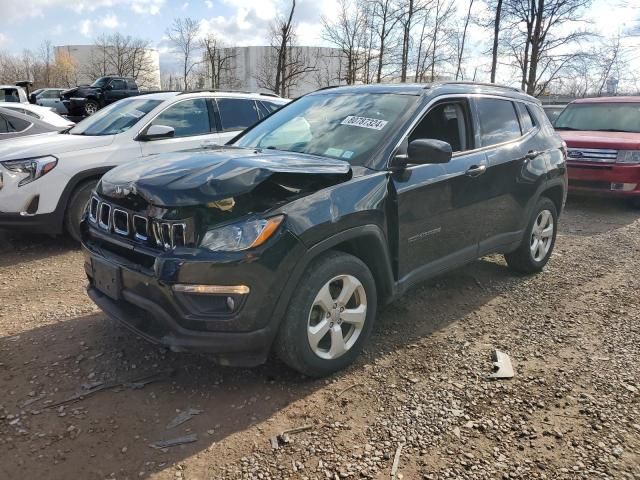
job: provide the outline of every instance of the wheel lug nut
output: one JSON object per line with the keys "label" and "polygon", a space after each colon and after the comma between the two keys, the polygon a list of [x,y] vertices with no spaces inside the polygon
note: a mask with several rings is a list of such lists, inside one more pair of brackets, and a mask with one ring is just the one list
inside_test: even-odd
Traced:
{"label": "wheel lug nut", "polygon": [[345,308],[344,307],[340,307],[340,312],[344,312]]}

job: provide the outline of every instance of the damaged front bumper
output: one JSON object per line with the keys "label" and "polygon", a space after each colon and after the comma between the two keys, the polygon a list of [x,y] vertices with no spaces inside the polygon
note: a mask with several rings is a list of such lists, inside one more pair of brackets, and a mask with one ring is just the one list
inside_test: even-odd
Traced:
{"label": "damaged front bumper", "polygon": [[307,250],[294,235],[285,230],[262,247],[253,251],[228,253],[212,252],[196,248],[180,248],[167,252],[158,251],[115,239],[85,224],[83,230],[84,267],[89,280],[88,295],[106,313],[143,338],[176,351],[195,351],[210,354],[222,365],[253,366],[263,363],[266,359],[293,288],[290,274]]}

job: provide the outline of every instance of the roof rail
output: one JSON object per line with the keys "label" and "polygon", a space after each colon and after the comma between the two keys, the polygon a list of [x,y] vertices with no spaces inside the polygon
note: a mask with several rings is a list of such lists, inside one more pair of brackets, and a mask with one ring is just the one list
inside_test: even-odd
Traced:
{"label": "roof rail", "polygon": [[184,94],[197,93],[235,93],[257,95],[266,96],[270,97],[281,98],[278,94],[271,92],[257,92],[237,90],[225,89],[199,89],[195,90],[186,90],[179,93],[180,95]]}
{"label": "roof rail", "polygon": [[504,89],[520,93],[524,93],[524,91],[516,87],[514,87],[498,84],[486,82],[464,81],[442,81],[440,82],[434,82],[434,84],[430,84],[426,88],[435,84],[438,85],[458,85],[456,84],[465,85],[473,85],[491,87]]}

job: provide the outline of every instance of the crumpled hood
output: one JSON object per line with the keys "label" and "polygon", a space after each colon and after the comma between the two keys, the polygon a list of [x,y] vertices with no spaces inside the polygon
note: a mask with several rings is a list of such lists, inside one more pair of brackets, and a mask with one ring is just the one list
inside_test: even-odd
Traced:
{"label": "crumpled hood", "polygon": [[83,97],[91,93],[96,93],[102,89],[88,86],[79,86],[63,91],[60,95],[64,98],[69,98],[74,97],[79,95]]}
{"label": "crumpled hood", "polygon": [[344,161],[294,153],[271,150],[259,150],[234,147],[218,147],[214,149],[190,151],[150,156],[142,160],[128,163],[111,170],[104,175],[98,187],[98,193],[115,198],[119,198],[132,194],[137,195],[153,205],[168,207],[180,207],[201,205],[246,193],[275,174],[298,175],[323,175],[339,182],[348,180],[351,176],[351,165]]}
{"label": "crumpled hood", "polygon": [[72,151],[76,151],[95,148],[109,145],[113,142],[114,136],[89,136],[53,133],[45,135],[28,136],[12,139],[8,142],[0,142],[0,161],[18,159],[31,158],[40,156],[61,154]]}

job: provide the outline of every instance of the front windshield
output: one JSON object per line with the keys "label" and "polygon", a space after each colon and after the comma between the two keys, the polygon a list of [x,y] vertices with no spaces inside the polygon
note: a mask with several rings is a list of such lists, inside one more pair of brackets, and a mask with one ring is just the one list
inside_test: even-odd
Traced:
{"label": "front windshield", "polygon": [[105,86],[109,80],[107,77],[100,77],[102,78],[98,78],[94,83],[89,86],[93,87],[100,87],[100,88]]}
{"label": "front windshield", "polygon": [[640,133],[640,103],[577,103],[568,105],[555,122],[555,129],[562,130],[603,131]]}
{"label": "front windshield", "polygon": [[394,129],[401,118],[417,100],[418,96],[386,93],[342,94],[323,93],[306,96],[276,112],[240,138],[235,144],[240,147],[282,150],[316,155],[345,160],[354,165],[362,165],[378,150]]}
{"label": "front windshield", "polygon": [[69,133],[75,135],[99,136],[106,135],[113,135],[121,133],[129,129],[143,118],[148,113],[162,102],[162,100],[142,99],[133,99],[119,100],[78,123]]}

